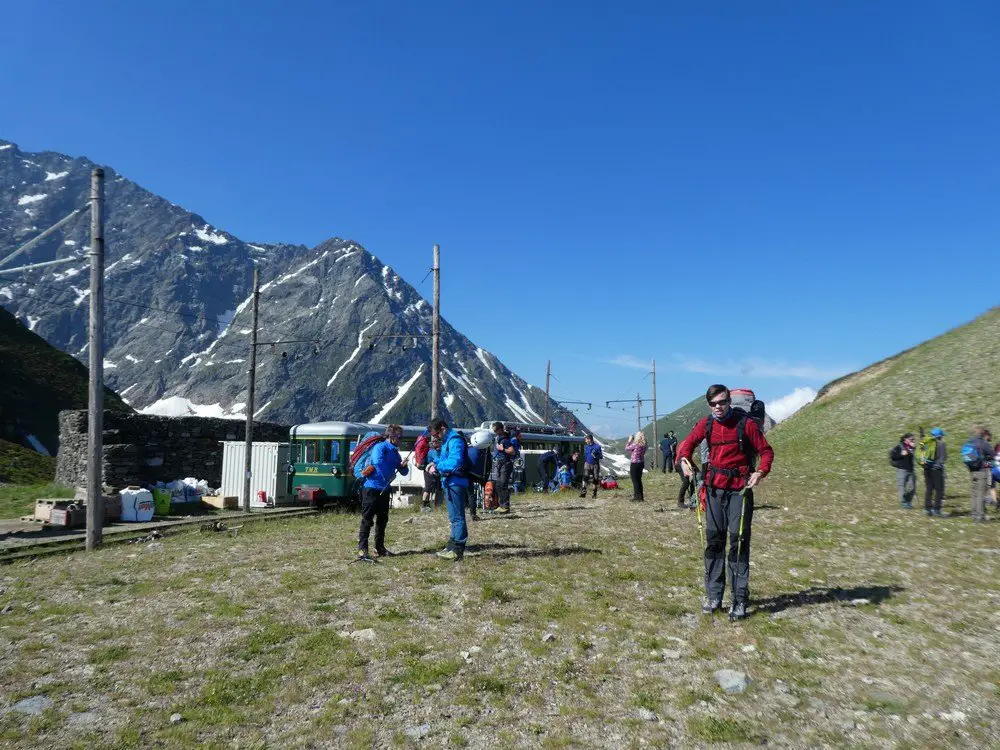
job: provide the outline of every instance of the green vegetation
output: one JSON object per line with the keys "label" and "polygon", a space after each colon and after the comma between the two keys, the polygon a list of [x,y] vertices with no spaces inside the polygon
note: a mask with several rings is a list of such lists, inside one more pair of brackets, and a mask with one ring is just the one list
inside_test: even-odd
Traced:
{"label": "green vegetation", "polygon": [[17,518],[23,515],[30,514],[34,511],[35,501],[40,498],[72,498],[75,490],[53,483],[38,483],[40,484],[10,485],[0,485],[0,518]]}

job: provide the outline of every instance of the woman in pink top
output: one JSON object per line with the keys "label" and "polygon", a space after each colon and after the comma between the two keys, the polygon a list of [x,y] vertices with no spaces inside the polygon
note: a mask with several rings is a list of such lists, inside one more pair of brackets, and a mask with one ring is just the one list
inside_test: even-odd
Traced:
{"label": "woman in pink top", "polygon": [[642,476],[647,445],[645,435],[640,431],[628,438],[625,449],[630,456],[630,476],[633,487],[633,496],[630,501],[641,503],[644,499],[643,495]]}

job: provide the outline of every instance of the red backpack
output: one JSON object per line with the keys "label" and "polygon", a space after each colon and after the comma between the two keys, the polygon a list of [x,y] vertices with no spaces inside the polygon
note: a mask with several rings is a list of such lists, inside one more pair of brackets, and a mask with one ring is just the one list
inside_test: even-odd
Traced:
{"label": "red backpack", "polygon": [[429,442],[429,434],[425,431],[417,440],[414,447],[413,452],[416,468],[422,471],[425,469],[428,454],[430,449]]}

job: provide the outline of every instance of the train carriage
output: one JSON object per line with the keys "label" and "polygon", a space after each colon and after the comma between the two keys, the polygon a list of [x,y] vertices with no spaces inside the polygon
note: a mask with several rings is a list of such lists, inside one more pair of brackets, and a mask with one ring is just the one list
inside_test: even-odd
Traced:
{"label": "train carriage", "polygon": [[[358,496],[361,482],[353,476],[349,464],[350,455],[365,434],[372,431],[383,433],[386,425],[366,423],[330,421],[295,425],[289,431],[288,490],[295,498],[318,505],[332,501],[350,500]],[[580,454],[574,468],[578,476],[582,461],[583,438],[569,434],[563,427],[507,422],[508,430],[520,431],[525,485],[529,487],[538,481],[538,457],[547,450],[557,447],[562,455]],[[417,439],[427,429],[421,426],[403,425],[403,436],[399,449],[409,468],[409,474],[397,476],[393,483],[393,505],[407,504],[407,497],[418,495],[423,492],[423,473],[416,468],[412,452]],[[478,428],[457,428],[468,437]],[[492,422],[485,422],[479,429],[490,429]]]}

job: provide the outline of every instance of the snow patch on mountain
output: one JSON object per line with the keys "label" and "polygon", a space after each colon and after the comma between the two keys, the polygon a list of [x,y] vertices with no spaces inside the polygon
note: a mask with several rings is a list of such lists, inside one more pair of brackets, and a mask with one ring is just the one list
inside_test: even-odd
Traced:
{"label": "snow patch on mountain", "polygon": [[223,235],[209,231],[209,225],[205,224],[203,228],[197,229],[194,232],[197,237],[203,241],[217,245],[223,245],[228,243],[228,239]]}
{"label": "snow patch on mountain", "polygon": [[33,194],[31,195],[24,195],[19,198],[17,205],[20,206],[30,205],[41,201],[48,197],[48,194]]}
{"label": "snow patch on mountain", "polygon": [[388,415],[392,408],[400,401],[410,388],[418,379],[421,375],[425,365],[421,363],[414,375],[403,384],[399,386],[396,395],[380,410],[376,413],[371,422],[376,424],[380,424],[384,418]]}

